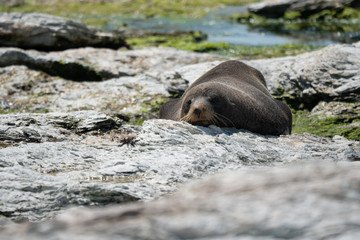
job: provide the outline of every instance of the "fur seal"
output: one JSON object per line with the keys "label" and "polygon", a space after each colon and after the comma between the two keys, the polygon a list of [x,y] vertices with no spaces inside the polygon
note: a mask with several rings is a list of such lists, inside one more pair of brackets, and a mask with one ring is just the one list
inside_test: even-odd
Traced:
{"label": "fur seal", "polygon": [[220,64],[209,71],[195,81],[185,92],[181,98],[172,100],[164,104],[160,109],[159,118],[164,119],[169,119],[177,121],[185,121],[195,125],[207,126],[212,124],[221,127],[233,127],[247,130],[265,135],[275,135],[290,134],[292,127],[292,116],[290,108],[284,103],[278,100],[274,99],[267,89],[266,83],[264,77],[258,70],[247,65],[239,61],[231,60]]}

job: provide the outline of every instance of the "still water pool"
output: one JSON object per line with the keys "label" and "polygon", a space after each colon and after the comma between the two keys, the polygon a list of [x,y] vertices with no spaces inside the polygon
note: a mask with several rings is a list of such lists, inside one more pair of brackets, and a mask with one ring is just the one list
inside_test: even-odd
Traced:
{"label": "still water pool", "polygon": [[[115,29],[124,23],[130,28],[162,32],[183,31],[201,31],[208,36],[207,41],[212,42],[224,42],[237,45],[257,46],[261,45],[266,46],[293,43],[299,44],[306,43],[317,45],[327,45],[332,43],[345,42],[347,36],[342,33],[330,32],[316,30],[308,31],[296,31],[290,34],[288,32],[274,31],[264,28],[251,28],[244,24],[240,24],[224,18],[234,13],[240,13],[246,11],[245,6],[229,6],[209,14],[205,17],[201,19],[181,18],[169,18],[163,17],[149,18],[131,17],[111,16],[108,22],[107,29]],[[359,33],[349,33],[352,34],[359,35]]]}

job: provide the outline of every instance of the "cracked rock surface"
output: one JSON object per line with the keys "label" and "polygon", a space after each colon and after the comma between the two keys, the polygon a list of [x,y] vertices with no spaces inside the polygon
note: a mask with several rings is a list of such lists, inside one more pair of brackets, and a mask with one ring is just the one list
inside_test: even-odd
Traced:
{"label": "cracked rock surface", "polygon": [[35,13],[0,13],[0,46],[5,46],[18,47],[26,49],[34,49],[51,51],[88,46],[118,48],[127,46],[126,42],[120,34],[115,32],[103,32],[97,29],[89,27],[79,21],[45,14]]}
{"label": "cracked rock surface", "polygon": [[[89,133],[72,136],[63,132],[66,125],[53,122],[56,114],[38,115],[28,126],[14,124],[10,132],[23,133],[27,129],[28,140],[40,136],[35,142],[45,141],[41,143],[20,143],[0,149],[1,183],[0,192],[2,197],[0,213],[16,221],[24,219],[35,221],[48,219],[71,205],[83,205],[96,206],[139,199],[144,200],[155,199],[167,193],[175,191],[179,185],[205,175],[231,169],[275,167],[294,163],[319,162],[325,161],[331,163],[342,161],[360,161],[360,144],[343,138],[324,139],[310,135],[294,135],[277,137],[257,135],[243,130],[199,127],[184,123],[165,120],[152,120],[145,122],[141,130],[130,126],[118,127],[112,126],[119,131],[113,138],[107,133],[101,134]],[[137,141],[134,145],[121,145],[117,136],[135,132]],[[93,112],[84,112],[74,115],[91,119],[91,126],[104,122],[105,116],[91,117],[97,114]],[[51,142],[47,140],[52,133],[61,135],[63,137],[54,137]],[[46,128],[46,134],[40,134]],[[10,121],[11,114],[5,121]],[[19,119],[16,114],[13,119]]]}

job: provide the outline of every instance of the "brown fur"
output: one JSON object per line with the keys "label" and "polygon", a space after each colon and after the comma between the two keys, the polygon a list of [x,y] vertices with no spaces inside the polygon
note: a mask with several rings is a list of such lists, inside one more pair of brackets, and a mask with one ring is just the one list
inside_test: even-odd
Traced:
{"label": "brown fur", "polygon": [[273,98],[267,89],[263,75],[257,70],[239,61],[227,61],[217,66],[206,73],[194,82],[185,92],[181,98],[169,101],[160,108],[159,118],[179,121],[185,121],[197,125],[207,126],[213,124],[222,127],[232,127],[246,129],[256,133],[273,135],[290,134],[292,126],[292,115],[288,106],[284,103]]}

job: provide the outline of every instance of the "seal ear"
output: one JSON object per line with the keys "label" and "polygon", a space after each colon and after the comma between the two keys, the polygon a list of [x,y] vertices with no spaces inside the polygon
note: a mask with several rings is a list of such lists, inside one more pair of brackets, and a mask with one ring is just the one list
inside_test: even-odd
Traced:
{"label": "seal ear", "polygon": [[162,119],[168,119],[178,121],[180,120],[180,117],[181,103],[180,99],[173,99],[175,100],[170,100],[170,101],[161,106],[159,113],[159,118]]}

